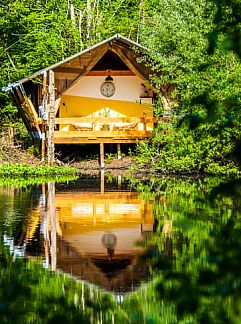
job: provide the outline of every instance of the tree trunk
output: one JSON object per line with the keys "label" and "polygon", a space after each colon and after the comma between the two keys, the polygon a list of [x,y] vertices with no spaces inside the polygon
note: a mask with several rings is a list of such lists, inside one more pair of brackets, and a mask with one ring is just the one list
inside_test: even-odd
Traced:
{"label": "tree trunk", "polygon": [[82,10],[80,10],[79,15],[79,29],[80,43],[81,51],[83,46],[82,37],[82,24],[83,14]]}
{"label": "tree trunk", "polygon": [[49,97],[50,95],[49,101],[49,105],[48,124],[48,163],[49,165],[53,165],[55,161],[55,156],[54,158],[55,153],[54,142],[54,134],[55,114],[55,98],[54,79],[54,73],[51,69],[49,72]]}
{"label": "tree trunk", "polygon": [[75,25],[75,13],[73,4],[70,4],[70,17],[73,25]]}
{"label": "tree trunk", "polygon": [[86,37],[88,41],[90,38],[91,33],[92,19],[91,1],[92,0],[87,0],[87,35]]}

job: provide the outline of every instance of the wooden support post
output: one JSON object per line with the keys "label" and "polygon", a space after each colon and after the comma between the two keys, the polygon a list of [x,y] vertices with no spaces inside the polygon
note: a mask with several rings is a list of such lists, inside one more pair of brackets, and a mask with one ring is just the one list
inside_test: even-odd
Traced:
{"label": "wooden support post", "polygon": [[118,190],[121,190],[121,188],[122,176],[120,175],[118,175]]}
{"label": "wooden support post", "polygon": [[55,98],[54,79],[54,73],[51,69],[49,72],[49,96],[50,94],[49,105],[50,105],[48,117],[48,163],[49,165],[53,165],[55,161],[55,157],[54,138],[54,134],[55,114]]}
{"label": "wooden support post", "polygon": [[101,169],[105,167],[104,158],[104,143],[100,143],[100,165]]}
{"label": "wooden support post", "polygon": [[121,158],[121,145],[119,142],[117,145],[117,155],[119,161]]}
{"label": "wooden support post", "polygon": [[46,125],[42,124],[42,129],[41,144],[41,161],[44,161],[45,157],[45,141],[46,137],[45,126]]}
{"label": "wooden support post", "polygon": [[105,190],[105,171],[103,170],[101,170],[101,194],[104,194]]}

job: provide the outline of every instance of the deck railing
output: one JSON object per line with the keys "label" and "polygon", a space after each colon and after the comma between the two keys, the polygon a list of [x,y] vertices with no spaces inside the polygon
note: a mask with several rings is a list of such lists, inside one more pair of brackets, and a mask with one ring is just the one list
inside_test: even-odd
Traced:
{"label": "deck railing", "polygon": [[143,116],[145,117],[77,117],[55,118],[55,125],[59,125],[58,130],[56,130],[54,135],[56,143],[75,143],[104,142],[108,143],[115,142],[135,142],[140,139],[148,138],[150,135],[155,123],[160,122],[167,122],[169,118],[163,117],[164,118],[149,117]]}
{"label": "deck railing", "polygon": [[96,127],[98,130],[112,131],[114,127],[117,130],[126,130],[130,129],[130,130],[135,128],[139,125],[143,125],[143,129],[145,132],[147,124],[152,124],[163,121],[164,123],[168,119],[164,117],[162,118],[148,117],[142,117],[79,117],[57,118],[55,120],[55,124],[64,125],[71,125],[75,127],[79,131],[83,130],[87,130],[86,128],[90,128],[88,130],[96,131]]}

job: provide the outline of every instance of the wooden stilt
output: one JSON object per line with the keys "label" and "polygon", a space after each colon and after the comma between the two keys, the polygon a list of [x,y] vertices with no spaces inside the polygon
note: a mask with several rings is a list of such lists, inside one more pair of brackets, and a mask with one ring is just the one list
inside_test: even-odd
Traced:
{"label": "wooden stilt", "polygon": [[100,165],[101,169],[105,167],[104,158],[104,143],[100,143]]}
{"label": "wooden stilt", "polygon": [[55,98],[54,79],[54,73],[51,69],[49,72],[49,93],[50,97],[49,104],[50,105],[48,117],[48,163],[49,165],[53,165],[55,161],[55,155],[54,157],[55,152],[54,143],[54,134],[55,114]]}
{"label": "wooden stilt", "polygon": [[45,157],[45,140],[46,138],[45,127],[46,126],[42,125],[42,131],[41,146],[41,161],[44,161]]}
{"label": "wooden stilt", "polygon": [[121,145],[119,142],[117,145],[117,155],[119,161],[121,158]]}
{"label": "wooden stilt", "polygon": [[101,194],[104,194],[105,188],[105,171],[103,170],[101,170]]}
{"label": "wooden stilt", "polygon": [[120,175],[118,175],[118,190],[122,189],[121,188],[122,176]]}

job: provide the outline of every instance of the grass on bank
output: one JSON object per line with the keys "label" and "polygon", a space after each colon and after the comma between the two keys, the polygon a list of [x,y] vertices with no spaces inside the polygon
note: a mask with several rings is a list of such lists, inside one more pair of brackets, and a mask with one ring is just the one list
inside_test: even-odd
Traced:
{"label": "grass on bank", "polygon": [[17,178],[38,177],[36,178],[45,177],[66,176],[73,176],[78,174],[78,170],[76,168],[63,166],[59,166],[37,165],[30,165],[23,163],[19,164],[4,164],[0,165],[0,178]]}

